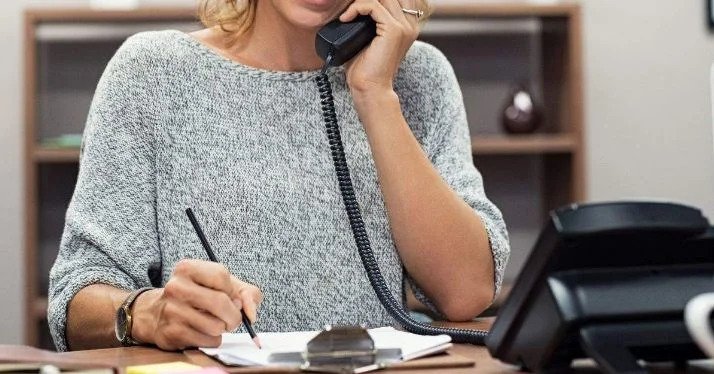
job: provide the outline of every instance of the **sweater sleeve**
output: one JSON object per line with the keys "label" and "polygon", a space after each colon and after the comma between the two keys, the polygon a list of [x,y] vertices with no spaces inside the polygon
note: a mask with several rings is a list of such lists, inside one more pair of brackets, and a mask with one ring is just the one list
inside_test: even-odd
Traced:
{"label": "sweater sleeve", "polygon": [[[460,87],[452,67],[444,55],[434,47],[422,43],[423,53],[421,66],[426,67],[419,74],[430,82],[422,95],[429,96],[423,104],[431,113],[423,116],[427,118],[422,143],[432,163],[446,183],[468,204],[484,224],[493,256],[495,296],[500,292],[504,272],[510,253],[510,247],[506,226],[500,211],[486,196],[481,175],[474,165],[468,123]],[[436,311],[433,305],[413,279],[407,278],[417,298],[426,305]]]}
{"label": "sweater sleeve", "polygon": [[154,137],[145,99],[151,91],[150,77],[151,62],[145,60],[148,53],[141,38],[135,36],[126,41],[108,64],[98,84],[89,113],[84,133],[77,184],[66,215],[66,220],[58,255],[50,273],[48,316],[51,333],[57,349],[61,351],[67,350],[66,334],[68,305],[77,292],[88,285],[100,283],[128,290],[150,285],[148,268],[160,262],[155,213],[155,174]]}

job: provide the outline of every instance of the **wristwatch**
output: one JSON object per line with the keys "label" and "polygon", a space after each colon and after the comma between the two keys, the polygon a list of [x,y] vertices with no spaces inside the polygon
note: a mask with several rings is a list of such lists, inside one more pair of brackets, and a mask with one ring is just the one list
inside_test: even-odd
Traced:
{"label": "wristwatch", "polygon": [[118,309],[116,313],[115,326],[115,333],[118,340],[123,346],[127,346],[140,345],[141,343],[134,339],[131,334],[133,322],[132,313],[132,307],[136,299],[144,292],[154,289],[153,287],[144,287],[131,292]]}

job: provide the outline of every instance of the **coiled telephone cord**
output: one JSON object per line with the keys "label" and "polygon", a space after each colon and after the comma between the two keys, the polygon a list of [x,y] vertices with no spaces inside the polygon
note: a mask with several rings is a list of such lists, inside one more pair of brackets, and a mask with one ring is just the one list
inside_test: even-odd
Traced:
{"label": "coiled telephone cord", "polygon": [[361,213],[355,194],[343,147],[334,104],[332,89],[326,70],[330,63],[330,59],[328,59],[324,69],[316,78],[319,90],[326,131],[342,197],[359,254],[370,282],[379,300],[391,316],[409,332],[424,335],[434,335],[445,334],[450,336],[455,343],[468,343],[482,345],[488,332],[481,330],[471,330],[456,328],[438,327],[415,321],[409,315],[396,300],[388,288],[372,251]]}

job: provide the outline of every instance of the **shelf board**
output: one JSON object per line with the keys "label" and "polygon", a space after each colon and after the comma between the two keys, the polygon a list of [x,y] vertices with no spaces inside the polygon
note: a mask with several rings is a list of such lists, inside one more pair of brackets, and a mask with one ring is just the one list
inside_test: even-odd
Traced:
{"label": "shelf board", "polygon": [[[96,21],[80,23],[57,21],[45,21],[38,24],[35,33],[35,39],[40,42],[85,42],[108,41],[122,41],[130,36],[142,31],[171,29],[186,32],[197,30],[202,27],[197,20],[176,21],[168,20],[163,22],[136,21],[132,22],[106,22]],[[421,36],[458,36],[506,34],[539,34],[542,29],[542,23],[540,18],[531,16],[525,17],[504,18],[484,17],[466,17],[460,18],[435,16],[422,27]]]}
{"label": "shelf board", "polygon": [[434,16],[469,16],[492,17],[564,17],[569,16],[578,11],[579,6],[576,2],[570,1],[563,1],[551,4],[538,4],[527,1],[487,1],[475,3],[469,0],[444,0],[443,3],[434,4]]}
{"label": "shelf board", "polygon": [[573,135],[565,134],[539,134],[535,135],[496,135],[472,136],[472,152],[476,155],[508,155],[531,154],[558,153],[571,153],[576,149],[577,145],[576,139]]}
{"label": "shelf board", "polygon": [[[69,22],[105,21],[116,22],[122,22],[168,20],[188,20],[197,19],[197,12],[195,7],[158,7],[141,7],[131,10],[99,10],[88,7],[29,8],[25,13],[26,19],[32,23],[52,21]],[[434,17],[442,16],[511,17],[567,17],[577,12],[579,8],[578,4],[572,1],[563,1],[551,4],[537,4],[523,0],[517,1],[489,1],[475,3],[469,0],[446,0],[441,3],[434,5]]]}
{"label": "shelf board", "polygon": [[[540,134],[536,135],[496,135],[476,136],[472,137],[472,150],[474,154],[481,155],[533,154],[550,153],[571,153],[577,146],[575,137],[567,134],[557,134],[553,135]],[[34,150],[34,160],[39,163],[65,163],[78,162],[80,152],[78,148],[54,148],[40,147]]]}
{"label": "shelf board", "polygon": [[47,317],[48,299],[45,297],[38,297],[33,301],[32,310],[32,314],[35,319],[46,319]]}
{"label": "shelf board", "polygon": [[542,23],[540,19],[532,17],[520,18],[502,18],[498,19],[490,18],[470,18],[448,19],[435,17],[427,22],[423,27],[419,36],[425,37],[436,36],[462,36],[485,35],[524,34],[539,34],[542,29]]}
{"label": "shelf board", "polygon": [[78,162],[80,152],[79,148],[60,148],[38,147],[33,152],[34,161],[38,163],[67,163]]}
{"label": "shelf board", "polygon": [[102,22],[80,23],[45,22],[38,25],[36,29],[35,36],[36,40],[42,42],[86,42],[109,41],[122,41],[130,36],[142,31],[172,29],[188,32],[201,28],[197,21],[168,22],[128,22],[117,24]]}
{"label": "shelf board", "polygon": [[62,7],[46,8],[28,8],[25,12],[26,20],[30,23],[48,22],[52,21],[65,22],[90,22],[94,21],[99,22],[105,21],[110,22],[170,21],[183,20],[194,20],[198,19],[196,9],[189,7],[140,7],[136,9],[128,10],[118,10],[96,9],[89,7]]}

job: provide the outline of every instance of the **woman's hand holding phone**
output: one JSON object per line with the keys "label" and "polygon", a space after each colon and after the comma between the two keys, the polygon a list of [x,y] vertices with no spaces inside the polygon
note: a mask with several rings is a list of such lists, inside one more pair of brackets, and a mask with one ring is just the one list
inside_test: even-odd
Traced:
{"label": "woman's hand holding phone", "polygon": [[222,333],[236,329],[241,323],[241,308],[254,323],[257,316],[257,309],[263,298],[262,293],[256,286],[242,281],[231,275],[224,265],[201,260],[182,260],[175,267],[171,277],[164,287],[143,293],[136,301],[133,308],[133,323],[132,334],[134,338],[143,343],[151,343],[165,350],[176,350],[191,347],[216,347],[220,345]]}
{"label": "woman's hand holding phone", "polygon": [[341,22],[349,22],[359,15],[370,15],[377,24],[377,35],[370,45],[346,65],[347,82],[354,96],[377,92],[382,93],[392,91],[394,78],[405,55],[418,36],[419,32],[419,26],[417,17],[413,15],[404,13],[402,9],[416,9],[416,0],[355,0],[340,16]]}

